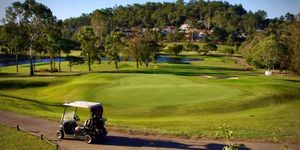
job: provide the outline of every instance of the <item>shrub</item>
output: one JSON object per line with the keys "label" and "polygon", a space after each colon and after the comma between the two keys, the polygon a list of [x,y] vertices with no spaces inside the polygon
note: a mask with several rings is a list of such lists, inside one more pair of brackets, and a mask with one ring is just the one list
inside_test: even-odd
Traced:
{"label": "shrub", "polygon": [[199,55],[203,55],[201,54],[206,55],[209,51],[203,49],[199,49],[196,51]]}
{"label": "shrub", "polygon": [[183,49],[184,48],[182,44],[175,44],[169,48],[170,53],[173,53],[175,55],[179,55],[180,51],[181,53]]}
{"label": "shrub", "polygon": [[189,51],[197,51],[199,48],[199,46],[195,44],[190,43],[186,46],[186,50]]}
{"label": "shrub", "polygon": [[230,48],[224,48],[226,49],[222,50],[223,53],[227,55],[231,55],[234,54],[234,49]]}
{"label": "shrub", "polygon": [[68,65],[71,73],[72,70],[72,67],[75,65],[83,64],[84,63],[84,59],[81,57],[71,56],[67,56],[66,59],[66,61],[70,62],[69,63]]}
{"label": "shrub", "polygon": [[207,44],[203,46],[203,49],[209,51],[209,52],[212,51],[217,51],[218,48],[217,45],[213,44]]}
{"label": "shrub", "polygon": [[[52,71],[50,69],[44,68],[39,68],[41,69],[37,69],[36,72],[50,72]],[[52,72],[58,72],[58,69],[57,68],[53,68],[53,71]]]}

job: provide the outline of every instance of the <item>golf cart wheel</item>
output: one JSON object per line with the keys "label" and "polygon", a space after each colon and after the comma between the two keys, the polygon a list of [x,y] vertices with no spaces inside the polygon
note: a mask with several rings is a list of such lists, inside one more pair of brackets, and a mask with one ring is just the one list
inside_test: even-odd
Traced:
{"label": "golf cart wheel", "polygon": [[88,135],[90,134],[86,134],[84,137],[84,141],[89,144],[90,144],[94,141],[93,140],[92,136]]}
{"label": "golf cart wheel", "polygon": [[59,130],[56,132],[56,137],[59,139],[63,139],[64,138],[64,134],[63,131]]}

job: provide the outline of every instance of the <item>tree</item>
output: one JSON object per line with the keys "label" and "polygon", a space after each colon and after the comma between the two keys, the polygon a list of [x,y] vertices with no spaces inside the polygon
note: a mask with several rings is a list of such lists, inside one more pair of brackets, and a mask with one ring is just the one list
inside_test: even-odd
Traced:
{"label": "tree", "polygon": [[173,52],[175,56],[176,54],[176,56],[179,55],[180,51],[181,53],[184,47],[182,44],[175,44],[169,48],[169,50],[172,54]]}
{"label": "tree", "polygon": [[255,32],[257,28],[258,21],[253,13],[250,10],[250,12],[242,17],[242,21],[244,29],[247,34],[251,34]]}
{"label": "tree", "polygon": [[62,38],[64,37],[60,38],[59,42],[61,50],[60,48],[59,53],[59,69],[57,70],[61,71],[61,52],[66,53],[64,54],[68,54],[72,51],[70,50],[78,49],[80,48],[80,44],[77,42],[73,40],[66,38]]}
{"label": "tree", "polygon": [[91,18],[91,25],[94,31],[96,36],[98,37],[97,42],[97,44],[99,47],[104,45],[105,39],[105,38],[109,33],[111,29],[110,24],[111,26],[110,19],[110,15],[105,12],[101,10],[96,10],[92,13]]}
{"label": "tree", "polygon": [[225,42],[225,40],[228,34],[227,34],[226,30],[222,28],[214,27],[213,30],[211,37],[212,41],[217,42]]}
{"label": "tree", "polygon": [[259,42],[253,49],[253,56],[252,63],[260,67],[267,67],[268,69],[269,70],[275,66],[275,65],[279,65],[280,63],[281,58],[284,56],[283,51],[283,45],[277,40],[275,35],[271,35],[271,36],[266,37]]}
{"label": "tree", "polygon": [[47,35],[47,39],[45,43],[46,46],[47,44],[47,50],[50,57],[50,68],[51,72],[55,72],[53,71],[56,70],[56,69],[53,63],[54,63],[55,60],[54,59],[59,52],[61,48],[60,42],[60,38],[58,34],[58,33],[53,30],[51,32],[50,30],[48,34]]}
{"label": "tree", "polygon": [[141,60],[142,61],[143,61],[146,66],[147,68],[148,66],[148,65],[151,61],[155,61],[156,58],[157,60],[157,53],[161,47],[156,41],[150,40],[152,41],[146,41],[142,51],[141,52],[140,56]]}
{"label": "tree", "polygon": [[264,38],[266,36],[262,33],[259,32],[255,34],[247,37],[247,40],[241,44],[240,48],[242,55],[246,60],[248,63],[252,63],[253,50],[254,46],[258,44],[258,42]]}
{"label": "tree", "polygon": [[85,26],[81,28],[80,28],[79,32],[75,35],[75,39],[79,42],[81,46],[80,46],[82,50],[82,54],[85,56],[85,60],[89,61],[88,62],[89,69],[87,70],[91,71],[91,64],[93,63],[96,50],[96,38],[93,29],[90,27]]}
{"label": "tree", "polygon": [[266,12],[262,10],[259,10],[253,14],[255,15],[258,25],[257,23],[257,28],[259,29],[263,29],[265,26],[264,21],[267,16],[267,13]]}
{"label": "tree", "polygon": [[213,44],[207,44],[203,46],[203,49],[210,52],[215,51],[217,51],[218,48],[217,45]]}
{"label": "tree", "polygon": [[167,33],[166,38],[168,42],[174,42],[181,41],[183,38],[183,34],[178,31],[180,30],[176,29],[174,30],[170,31],[172,32]]}
{"label": "tree", "polygon": [[91,15],[89,14],[85,14],[83,13],[82,15],[78,17],[74,17],[70,18],[64,20],[62,25],[63,27],[62,31],[64,36],[64,38],[71,39],[73,38],[76,33],[81,27],[86,26],[90,26],[91,24]]}
{"label": "tree", "polygon": [[141,35],[137,35],[128,40],[127,44],[129,47],[128,51],[130,56],[131,56],[131,58],[135,59],[136,63],[136,67],[139,68],[140,55],[143,50],[145,46],[145,41]]}
{"label": "tree", "polygon": [[11,22],[5,25],[4,26],[2,30],[2,36],[1,40],[4,42],[0,45],[6,45],[7,47],[11,52],[15,54],[16,68],[16,72],[18,72],[18,58],[19,54],[24,53],[26,49],[28,46],[28,40],[27,42],[28,37],[26,33],[22,29],[22,27],[14,22]]}
{"label": "tree", "polygon": [[34,75],[34,68],[33,63],[35,48],[35,42],[42,36],[44,31],[44,27],[47,26],[52,25],[55,20],[55,18],[52,14],[51,10],[47,7],[44,5],[40,3],[38,3],[34,0],[25,0],[24,4],[19,2],[13,2],[11,6],[7,7],[6,12],[6,16],[5,20],[13,20],[17,18],[23,26],[22,26],[29,38],[29,49],[30,71],[30,75]]}
{"label": "tree", "polygon": [[299,73],[300,73],[300,32],[299,30],[300,26],[300,20],[296,22],[295,22],[288,26],[288,29],[287,29],[290,34],[289,35],[287,38],[287,41],[289,49],[292,51],[291,64],[291,69]]}
{"label": "tree", "polygon": [[67,56],[65,60],[69,62],[68,67],[69,65],[70,72],[72,72],[72,67],[75,65],[79,65],[84,63],[84,61],[82,57],[71,56]]}
{"label": "tree", "polygon": [[101,63],[101,57],[105,56],[104,55],[105,47],[104,49],[105,40],[106,36],[110,33],[111,29],[111,23],[112,25],[111,19],[112,13],[106,10],[98,10],[98,9],[94,11],[91,16],[91,25],[95,33],[96,37],[96,44],[97,48],[96,55],[93,57],[99,62],[97,63]]}
{"label": "tree", "polygon": [[106,42],[105,47],[106,53],[110,61],[114,61],[115,67],[117,70],[118,68],[118,63],[120,60],[120,53],[122,49],[124,46],[122,39],[122,38],[124,35],[120,32],[112,32],[111,34],[106,37],[105,44]]}

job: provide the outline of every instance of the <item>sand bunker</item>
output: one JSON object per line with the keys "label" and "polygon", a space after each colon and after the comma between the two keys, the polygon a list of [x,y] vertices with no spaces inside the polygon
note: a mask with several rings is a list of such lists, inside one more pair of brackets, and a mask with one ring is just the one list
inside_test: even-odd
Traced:
{"label": "sand bunker", "polygon": [[204,75],[200,77],[211,79],[234,79],[235,80],[240,78],[237,76],[212,76]]}

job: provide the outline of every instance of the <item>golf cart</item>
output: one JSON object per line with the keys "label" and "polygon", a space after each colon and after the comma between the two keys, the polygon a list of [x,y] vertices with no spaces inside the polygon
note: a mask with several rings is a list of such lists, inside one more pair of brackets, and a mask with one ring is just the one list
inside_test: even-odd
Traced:
{"label": "golf cart", "polygon": [[[56,135],[58,139],[68,138],[79,139],[83,140],[90,144],[106,136],[107,132],[105,127],[105,123],[106,119],[102,117],[103,110],[103,106],[99,103],[82,101],[74,101],[76,102],[72,102],[66,103],[64,104],[65,108],[61,119],[60,126],[59,130],[57,131]],[[78,115],[76,115],[77,111],[78,111],[77,108],[86,108],[90,110],[90,114],[89,119],[85,120],[84,124],[79,124],[80,119]],[[71,112],[67,112],[68,107],[70,110],[70,107],[74,107],[73,108]]]}

